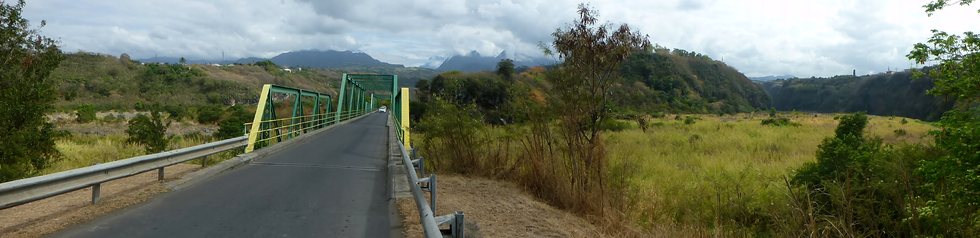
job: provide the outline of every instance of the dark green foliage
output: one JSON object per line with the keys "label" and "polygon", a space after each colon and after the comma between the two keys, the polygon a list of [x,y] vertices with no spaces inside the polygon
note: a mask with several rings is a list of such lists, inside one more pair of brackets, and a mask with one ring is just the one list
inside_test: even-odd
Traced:
{"label": "dark green foliage", "polygon": [[930,221],[953,228],[945,232],[964,234],[980,235],[980,190],[980,108],[975,107],[964,111],[959,110],[947,112],[940,124],[941,130],[931,132],[935,138],[935,144],[945,155],[933,159],[925,160],[919,170],[925,178],[926,182],[924,188],[931,196],[929,207],[939,212],[927,214]]}
{"label": "dark green foliage", "polygon": [[226,139],[244,135],[244,123],[252,121],[254,115],[245,110],[242,106],[237,105],[228,108],[224,113],[228,115],[224,119],[219,122],[219,129],[214,136],[219,139]]}
{"label": "dark green foliage", "polygon": [[622,130],[630,129],[630,127],[629,123],[623,121],[610,119],[611,120],[605,120],[601,125],[600,124],[601,130],[610,131],[624,131]]}
{"label": "dark green foliage", "polygon": [[[961,35],[951,34],[937,30],[932,30],[933,36],[925,43],[917,43],[907,57],[919,64],[936,63],[933,69],[924,73],[935,80],[935,87],[929,91],[931,94],[944,96],[957,99],[955,107],[944,114],[938,126],[942,129],[931,132],[935,138],[935,145],[944,155],[931,159],[924,160],[919,170],[925,181],[924,189],[928,199],[922,213],[923,222],[933,226],[932,233],[952,237],[956,236],[973,237],[980,236],[980,35],[972,32],[965,32]],[[935,0],[924,6],[929,16],[938,10],[957,3],[962,6],[971,5],[972,0],[953,1],[943,0]],[[917,72],[921,77],[923,72]]]}
{"label": "dark green foliage", "polygon": [[91,105],[86,104],[79,106],[76,110],[76,121],[80,123],[85,123],[93,121],[97,119],[96,117],[96,113],[95,108]]}
{"label": "dark green foliage", "polygon": [[[0,63],[0,100],[0,163],[0,183],[36,175],[50,165],[58,156],[53,137],[52,125],[46,121],[44,115],[52,110],[52,104],[58,95],[48,75],[61,63],[63,57],[55,42],[49,38],[41,36],[38,29],[30,29],[30,24],[21,14],[26,2],[22,0],[16,2],[0,4]],[[42,21],[39,26],[43,27],[46,23]]]}
{"label": "dark green foliage", "polygon": [[236,119],[230,118],[231,119],[224,120],[219,123],[219,129],[214,136],[219,139],[225,139],[232,138],[244,135],[244,121]]}
{"label": "dark green foliage", "polygon": [[509,59],[502,59],[497,65],[497,69],[496,73],[502,78],[506,80],[511,80],[515,71],[515,66],[513,60]]}
{"label": "dark green foliage", "polygon": [[711,59],[701,54],[679,50],[671,52],[663,48],[656,47],[651,50],[641,51],[632,55],[622,67],[622,78],[613,89],[615,102],[638,111],[662,111],[680,113],[733,113],[754,111],[758,108],[764,108],[770,105],[769,98],[760,86],[753,83],[745,76],[722,62]]}
{"label": "dark green foliage", "polygon": [[771,118],[763,119],[761,122],[762,125],[775,126],[797,126],[798,124],[791,121],[790,119],[782,117],[774,117],[776,118]]}
{"label": "dark green foliage", "polygon": [[279,66],[269,60],[265,60],[263,61],[255,62],[254,65],[261,67],[267,71],[268,72],[278,72],[281,70]]}
{"label": "dark green foliage", "polygon": [[[436,97],[461,106],[473,104],[479,108],[485,122],[493,124],[499,124],[515,122],[515,112],[509,105],[511,85],[496,75],[485,73],[470,73],[448,72],[437,76],[429,83],[427,88],[418,88],[420,101],[427,102]],[[410,105],[413,114],[412,118],[421,118],[422,113],[425,113],[425,106],[416,107]],[[415,112],[418,107],[421,111]]]}
{"label": "dark green foliage", "polygon": [[204,124],[211,124],[217,122],[221,119],[223,113],[222,109],[218,106],[203,106],[197,108],[197,122]]}
{"label": "dark green foliage", "polygon": [[900,121],[900,125],[901,124],[903,125],[908,123],[908,120],[906,118],[902,118]]}
{"label": "dark green foliage", "polygon": [[855,112],[862,111],[876,115],[889,115],[900,116],[932,121],[939,119],[943,112],[951,107],[953,101],[948,101],[943,98],[925,94],[928,90],[934,87],[934,81],[930,78],[912,80],[912,72],[897,72],[889,74],[879,74],[855,77],[850,75],[827,78],[814,78],[777,80],[761,83],[772,100],[772,105],[775,109],[785,111],[796,110],[828,113],[833,112]]}
{"label": "dark green foliage", "polygon": [[684,124],[687,125],[691,125],[695,123],[699,118],[692,116],[686,116],[684,119]]}
{"label": "dark green foliage", "polygon": [[154,153],[164,151],[167,149],[170,139],[165,133],[171,122],[163,118],[160,112],[156,111],[152,111],[149,116],[145,115],[139,115],[130,120],[126,132],[128,136],[127,142],[142,145],[144,146],[147,153]]}
{"label": "dark green foliage", "polygon": [[164,106],[162,106],[163,111],[168,113],[169,115],[169,119],[173,121],[181,121],[185,118],[189,117],[187,109],[182,105],[178,105],[168,104]]}
{"label": "dark green foliage", "polygon": [[867,179],[873,177],[888,176],[887,173],[877,171],[885,160],[887,154],[879,139],[871,139],[863,137],[863,131],[869,120],[863,113],[842,116],[834,137],[826,138],[818,148],[817,161],[805,164],[793,177],[793,183],[804,186],[810,194],[815,211],[811,216],[824,216],[833,217],[829,223],[839,222],[848,233],[855,232],[863,235],[882,235],[887,231],[896,231],[901,228],[894,221],[901,221],[903,206],[902,202],[888,199],[897,197],[901,198],[903,194],[887,195],[895,189],[880,185],[883,179],[891,182],[894,178]]}

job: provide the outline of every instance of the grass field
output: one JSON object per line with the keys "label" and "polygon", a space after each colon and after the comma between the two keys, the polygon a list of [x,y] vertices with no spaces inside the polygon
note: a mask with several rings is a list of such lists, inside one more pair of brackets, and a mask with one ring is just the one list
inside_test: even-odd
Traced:
{"label": "grass field", "polygon": [[[752,235],[773,230],[772,224],[777,224],[789,206],[786,201],[787,189],[784,178],[807,161],[814,161],[817,148],[823,139],[833,135],[837,122],[832,114],[783,113],[779,116],[787,117],[800,125],[776,127],[761,125],[760,121],[769,115],[743,114],[731,116],[695,115],[701,119],[692,124],[685,124],[683,120],[675,120],[674,115],[652,120],[646,133],[633,125],[631,129],[606,133],[606,147],[613,164],[627,162],[633,163],[630,182],[635,190],[632,199],[636,201],[630,215],[646,228],[665,233],[737,236]],[[887,144],[921,142],[928,143],[932,139],[926,134],[933,127],[917,120],[888,117],[871,116],[867,133],[879,137]]]}
{"label": "grass field", "polygon": [[[50,167],[44,170],[41,174],[47,174],[109,162],[138,156],[146,154],[144,148],[139,145],[127,143],[127,135],[116,130],[104,129],[108,127],[117,127],[126,128],[126,122],[117,122],[113,123],[103,123],[71,124],[72,130],[92,131],[103,127],[102,131],[111,132],[106,135],[75,133],[56,140],[56,147],[62,156]],[[208,136],[203,136],[193,132],[183,135],[172,135],[168,149],[175,149],[193,146],[216,141]],[[234,156],[234,152],[223,152],[208,157],[208,164],[212,164]],[[185,132],[199,130],[201,128],[191,127],[176,128],[173,126],[168,130]],[[192,160],[187,163],[199,164],[202,160]],[[58,125],[63,128],[69,125]]]}

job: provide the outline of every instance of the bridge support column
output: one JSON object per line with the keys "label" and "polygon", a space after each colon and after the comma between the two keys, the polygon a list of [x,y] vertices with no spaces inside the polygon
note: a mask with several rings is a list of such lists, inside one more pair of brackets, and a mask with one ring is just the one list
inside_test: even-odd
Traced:
{"label": "bridge support column", "polygon": [[[402,87],[400,94],[401,94],[400,101],[400,105],[401,113],[400,111],[401,127],[403,128],[399,128],[403,133],[403,144],[406,149],[411,149],[409,127],[410,129],[410,123],[409,116],[410,118],[409,105],[409,88]],[[392,102],[393,105],[396,102]]]}

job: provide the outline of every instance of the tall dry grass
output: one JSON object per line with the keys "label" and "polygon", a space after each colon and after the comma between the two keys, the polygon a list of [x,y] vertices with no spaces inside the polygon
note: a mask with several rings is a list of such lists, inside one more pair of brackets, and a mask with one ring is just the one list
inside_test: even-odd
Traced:
{"label": "tall dry grass", "polygon": [[[143,146],[127,143],[127,135],[117,133],[106,135],[71,135],[57,139],[55,148],[61,153],[61,157],[50,167],[44,170],[41,174],[48,174],[134,157],[146,154]],[[172,137],[167,150],[183,148],[217,141],[209,136],[204,136],[194,133]],[[228,159],[242,152],[241,150],[232,150],[208,156],[207,161],[208,165]],[[193,164],[201,164],[205,160],[198,159],[187,162]],[[100,126],[119,126],[123,124],[100,124]]]}
{"label": "tall dry grass", "polygon": [[[805,162],[814,160],[817,147],[825,137],[832,136],[837,123],[832,114],[781,113],[800,126],[773,127],[760,125],[764,116],[745,114],[729,116],[699,115],[692,125],[672,116],[649,119],[649,129],[644,133],[633,121],[627,130],[605,132],[601,142],[609,162],[601,179],[601,188],[582,189],[574,184],[577,172],[563,150],[567,150],[555,123],[533,123],[503,126],[488,126],[477,121],[459,117],[457,113],[453,120],[462,120],[429,126],[449,126],[452,137],[430,131],[416,134],[420,153],[428,159],[430,167],[439,171],[483,176],[514,181],[533,194],[557,207],[577,212],[605,229],[608,234],[625,237],[654,235],[667,236],[778,236],[791,235],[800,219],[793,206],[785,179]],[[913,119],[903,124],[901,118],[871,116],[867,134],[881,137],[886,143],[927,143],[931,140],[926,133],[932,126]],[[589,207],[602,209],[600,213],[590,212]],[[459,124],[464,123],[476,127],[465,129]]]}
{"label": "tall dry grass", "polygon": [[[671,116],[652,120],[650,129],[645,133],[636,128],[607,134],[608,148],[613,159],[627,158],[637,166],[635,176],[630,179],[631,185],[638,190],[629,216],[648,229],[659,232],[691,232],[727,236],[786,235],[779,232],[795,229],[781,226],[796,222],[796,214],[792,212],[785,178],[806,162],[815,160],[817,147],[825,137],[832,136],[837,123],[834,119],[835,115],[820,114],[784,113],[782,117],[787,117],[801,125],[776,127],[760,125],[763,117],[746,114],[731,116],[718,116],[698,115],[701,119],[689,125]],[[933,128],[929,125],[915,120],[904,124],[897,118],[871,116],[868,134],[881,137],[886,143],[922,143],[930,140],[927,131]],[[904,133],[896,133],[900,128]]]}

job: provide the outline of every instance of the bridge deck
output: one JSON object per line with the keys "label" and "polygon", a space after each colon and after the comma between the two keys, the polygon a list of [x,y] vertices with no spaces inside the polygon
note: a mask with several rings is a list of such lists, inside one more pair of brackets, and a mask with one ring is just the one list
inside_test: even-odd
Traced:
{"label": "bridge deck", "polygon": [[213,177],[184,189],[165,194],[146,203],[64,230],[55,237],[389,237],[392,233],[390,218],[394,211],[386,195],[387,132],[385,126],[386,115],[377,113],[342,126],[337,127],[245,166]]}

